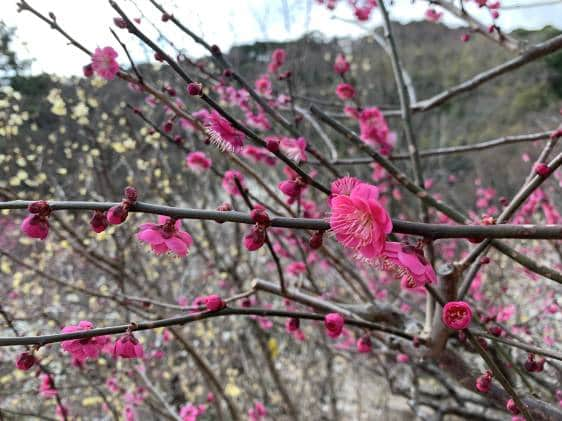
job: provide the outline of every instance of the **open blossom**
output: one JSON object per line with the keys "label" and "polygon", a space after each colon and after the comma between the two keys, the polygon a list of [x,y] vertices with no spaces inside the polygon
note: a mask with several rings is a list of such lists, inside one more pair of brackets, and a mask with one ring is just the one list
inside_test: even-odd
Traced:
{"label": "open blossom", "polygon": [[358,117],[360,128],[360,138],[367,144],[374,147],[379,146],[382,154],[389,155],[396,142],[396,134],[391,132],[381,111],[376,107],[364,108],[360,113]]}
{"label": "open blossom", "polygon": [[361,184],[361,180],[351,176],[347,176],[340,178],[331,183],[331,195],[344,195],[349,196],[354,187],[355,187],[359,184]]}
{"label": "open blossom", "polygon": [[222,182],[222,186],[228,194],[235,196],[241,194],[237,185],[234,178],[237,178],[242,188],[245,188],[244,176],[239,171],[235,170],[227,170],[224,175]]}
{"label": "open blossom", "polygon": [[378,257],[383,251],[387,235],[392,231],[392,222],[388,214],[378,200],[379,191],[376,187],[365,183],[361,183],[354,187],[349,196],[341,194],[333,197],[330,204],[331,208],[330,225],[338,241],[343,245],[356,251],[366,258]]}
{"label": "open blossom", "polygon": [[131,332],[126,334],[117,339],[113,347],[112,354],[114,358],[120,357],[128,359],[137,358],[143,358],[144,354],[144,350],[142,345]]}
{"label": "open blossom", "polygon": [[214,144],[222,151],[239,152],[244,144],[245,135],[231,125],[231,123],[220,115],[215,111],[213,111],[208,115],[207,120],[206,131],[209,137],[209,140]]}
{"label": "open blossom", "polygon": [[151,245],[152,250],[158,255],[170,251],[181,257],[186,257],[193,242],[192,237],[185,231],[181,230],[181,221],[165,216],[159,216],[158,220],[158,224],[150,223],[145,223],[140,226],[140,231],[136,234],[139,240]]}
{"label": "open blossom", "polygon": [[209,169],[212,164],[211,158],[210,160],[205,153],[199,151],[195,151],[188,154],[186,158],[186,164],[190,170],[196,173],[201,173]]}
{"label": "open blossom", "polygon": [[307,141],[302,137],[297,138],[295,139],[287,137],[282,137],[280,140],[280,150],[288,157],[297,163],[303,161],[307,161],[306,153]]}
{"label": "open blossom", "polygon": [[342,100],[346,100],[351,99],[355,96],[356,92],[354,87],[351,84],[347,83],[341,83],[337,86],[336,91],[336,93],[338,97]]}
{"label": "open blossom", "polygon": [[442,320],[445,325],[450,328],[456,330],[461,330],[466,328],[470,325],[472,318],[472,311],[470,306],[466,302],[460,301],[446,303],[443,308],[442,315]]}
{"label": "open blossom", "polygon": [[333,338],[337,338],[342,332],[345,322],[343,316],[338,313],[330,313],[325,316],[324,320],[324,324],[326,329],[326,333]]}
{"label": "open blossom", "polygon": [[431,283],[436,282],[436,276],[432,265],[425,259],[422,249],[397,242],[386,242],[382,254],[379,259],[380,266],[402,280],[402,284],[408,288],[416,288],[421,287],[427,283]]}
{"label": "open blossom", "polygon": [[248,145],[243,148],[242,154],[246,157],[257,163],[263,163],[270,166],[274,166],[276,163],[276,157],[269,151],[265,148],[257,147],[252,145]]}
{"label": "open blossom", "polygon": [[[105,346],[109,344],[111,340],[108,336],[98,336],[89,338],[69,340],[63,341],[61,344],[61,348],[65,351],[71,354],[74,359],[80,364],[89,358],[94,359],[98,357]],[[93,323],[86,321],[81,321],[76,325],[65,326],[60,333],[73,333],[93,329],[94,327]]]}
{"label": "open blossom", "polygon": [[102,49],[98,47],[94,52],[92,56],[92,67],[95,73],[99,76],[107,80],[113,80],[115,76],[119,70],[119,66],[116,60],[115,60],[118,54],[112,47],[105,47]]}
{"label": "open blossom", "polygon": [[433,22],[438,22],[441,17],[443,13],[442,12],[438,12],[433,8],[428,8],[425,13],[425,17],[428,21]]}
{"label": "open blossom", "polygon": [[337,74],[342,75],[343,75],[349,71],[350,67],[350,63],[348,62],[343,54],[338,54],[335,61],[334,66],[334,70]]}

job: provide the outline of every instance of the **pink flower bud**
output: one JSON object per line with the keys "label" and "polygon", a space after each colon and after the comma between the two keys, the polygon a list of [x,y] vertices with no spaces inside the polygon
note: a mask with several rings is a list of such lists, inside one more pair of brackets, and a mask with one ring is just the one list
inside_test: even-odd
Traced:
{"label": "pink flower bud", "polygon": [[342,75],[348,72],[350,68],[350,64],[342,54],[338,54],[335,61],[334,66],[334,70],[337,74]]}
{"label": "pink flower bud", "polygon": [[285,180],[278,185],[279,189],[287,196],[291,198],[295,198],[299,196],[302,190],[302,186],[297,181],[293,180]]}
{"label": "pink flower bud", "polygon": [[285,323],[286,331],[290,333],[297,331],[300,327],[300,320],[297,318],[288,318]]}
{"label": "pink flower bud", "polygon": [[159,52],[155,52],[154,55],[154,59],[158,61],[163,62],[165,58],[163,54]]}
{"label": "pink flower bud", "polygon": [[49,230],[49,224],[47,218],[37,215],[28,215],[22,222],[21,229],[25,234],[31,238],[35,238],[43,240],[47,237]]}
{"label": "pink flower bud", "polygon": [[517,406],[513,399],[509,399],[506,404],[506,408],[510,413],[514,415],[518,415],[520,412],[520,411]]}
{"label": "pink flower bud", "polygon": [[335,338],[339,337],[342,332],[344,325],[345,321],[342,315],[338,313],[328,313],[324,319],[324,323],[328,336]]}
{"label": "pink flower bud", "polygon": [[201,83],[200,83],[193,82],[188,84],[187,89],[188,94],[192,96],[201,96],[202,92],[203,92],[202,85]]}
{"label": "pink flower bud", "polygon": [[360,353],[367,353],[371,352],[372,348],[372,344],[371,340],[369,336],[366,335],[361,337],[357,340],[356,346],[357,344],[357,351]]}
{"label": "pink flower bud", "polygon": [[215,295],[211,295],[204,297],[204,302],[207,309],[207,310],[212,311],[218,311],[227,306],[220,296],[213,294]]}
{"label": "pink flower bud", "polygon": [[168,22],[166,21],[170,20],[171,16],[169,14],[165,13],[163,13],[161,17],[162,22]]}
{"label": "pink flower bud", "polygon": [[20,354],[19,354],[16,360],[16,366],[19,370],[26,371],[33,367],[37,361],[34,355],[28,352],[24,352]]}
{"label": "pink flower bud", "polygon": [[341,83],[337,86],[336,91],[336,93],[338,97],[342,100],[346,100],[351,99],[355,96],[356,93],[354,88],[351,84],[347,83]]}
{"label": "pink flower bud", "polygon": [[114,206],[107,211],[107,219],[109,223],[113,225],[117,225],[122,223],[127,219],[128,213],[128,212],[122,204],[121,204]]}
{"label": "pink flower bud", "polygon": [[479,376],[476,381],[476,389],[481,392],[486,394],[489,390],[491,385],[492,379],[492,374],[490,371],[486,371],[483,375]]}
{"label": "pink flower bud", "polygon": [[259,225],[253,225],[250,231],[244,238],[243,243],[245,248],[249,251],[255,251],[261,248],[265,244],[266,238],[266,233],[265,228]]}
{"label": "pink flower bud", "polygon": [[251,212],[250,211],[250,215],[253,221],[264,226],[269,226],[271,222],[270,218],[266,211],[264,207],[260,205],[255,205]]}
{"label": "pink flower bud", "polygon": [[466,33],[461,35],[461,41],[466,43],[467,42],[469,41],[471,37],[470,34]]}
{"label": "pink flower bud", "polygon": [[442,320],[445,325],[450,328],[456,330],[461,330],[466,328],[470,325],[472,317],[472,311],[470,307],[466,302],[462,301],[458,301],[454,302],[447,302],[443,308],[442,315]]}
{"label": "pink flower bud", "polygon": [[137,358],[143,358],[144,354],[143,346],[140,343],[132,333],[127,333],[116,340],[113,349],[112,354],[114,358],[120,357],[128,359]]}
{"label": "pink flower bud", "polygon": [[408,363],[410,359],[408,355],[403,353],[398,353],[396,357],[396,361],[399,363]]}
{"label": "pink flower bud", "polygon": [[546,164],[542,163],[537,163],[536,165],[535,163],[534,169],[535,173],[543,177],[545,177],[549,175],[551,171],[550,167]]}

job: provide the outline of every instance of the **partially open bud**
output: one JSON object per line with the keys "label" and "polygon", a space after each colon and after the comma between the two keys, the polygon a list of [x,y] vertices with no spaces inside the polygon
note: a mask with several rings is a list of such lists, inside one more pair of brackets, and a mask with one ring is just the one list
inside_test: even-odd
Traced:
{"label": "partially open bud", "polygon": [[489,390],[491,385],[492,379],[492,374],[490,371],[486,371],[483,375],[479,376],[476,381],[476,389],[481,392],[486,394]]}
{"label": "partially open bud", "polygon": [[243,243],[245,248],[249,251],[255,251],[261,248],[265,244],[266,238],[266,233],[265,228],[257,224],[251,228],[249,233],[244,237]]}

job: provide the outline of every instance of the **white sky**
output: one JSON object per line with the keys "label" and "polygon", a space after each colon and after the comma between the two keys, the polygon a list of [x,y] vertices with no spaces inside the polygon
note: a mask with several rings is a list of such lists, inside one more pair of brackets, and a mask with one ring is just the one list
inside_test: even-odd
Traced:
{"label": "white sky", "polygon": [[[316,0],[160,0],[160,2],[185,24],[212,44],[218,44],[224,52],[231,46],[249,43],[258,40],[293,40],[310,31],[319,31],[329,37],[356,36],[364,34],[365,30],[354,24],[347,23],[334,17],[351,19],[351,12],[346,0],[341,0],[334,13],[316,4]],[[21,58],[33,58],[32,73],[48,72],[63,75],[80,74],[82,66],[88,62],[88,58],[74,47],[68,46],[61,36],[29,13],[17,13],[16,0],[0,0],[0,19],[17,28],[16,48]],[[109,32],[109,27],[114,27],[111,20],[117,15],[106,0],[27,0],[31,5],[46,15],[50,10],[55,14],[60,25],[89,49],[111,45],[119,52],[120,63],[128,65],[124,54]],[[172,23],[161,23],[159,12],[146,0],[117,0],[121,7],[132,17],[141,17],[137,4],[146,16],[140,27],[155,40],[157,34],[150,22],[155,23],[175,45],[185,49],[188,55],[196,57],[202,55],[205,51],[175,29]],[[538,29],[549,24],[562,29],[562,2],[559,4],[532,8],[503,10],[498,21],[503,30],[511,30],[515,28]],[[396,0],[390,12],[393,19],[403,22],[422,19],[428,3],[418,0],[412,5],[410,0]],[[146,52],[135,39],[125,31],[117,29],[119,35],[127,44],[135,59],[142,62],[146,57]],[[466,0],[467,10],[489,23],[489,14]],[[501,5],[541,3],[545,0],[504,0]],[[445,23],[455,27],[460,23],[445,12]],[[375,10],[373,19],[369,24],[370,28],[380,24],[379,12]],[[284,19],[283,4],[288,6],[289,19]]]}

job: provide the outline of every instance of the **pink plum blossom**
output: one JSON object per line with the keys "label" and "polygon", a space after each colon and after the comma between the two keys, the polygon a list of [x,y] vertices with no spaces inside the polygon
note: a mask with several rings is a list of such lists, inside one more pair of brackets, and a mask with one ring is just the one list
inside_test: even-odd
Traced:
{"label": "pink plum blossom", "polygon": [[190,248],[193,242],[191,235],[185,231],[181,230],[181,221],[165,216],[158,216],[158,224],[150,223],[146,223],[141,225],[137,234],[137,238],[141,241],[149,244],[156,255],[159,255],[168,252],[174,253],[179,257],[187,256]]}
{"label": "pink plum blossom", "polygon": [[119,70],[119,66],[116,60],[115,60],[118,54],[112,47],[105,47],[102,49],[98,47],[94,52],[92,56],[92,67],[95,73],[99,76],[107,80],[113,80],[118,72]]}
{"label": "pink plum blossom", "polygon": [[392,230],[392,222],[388,214],[378,200],[379,192],[376,187],[365,183],[355,185],[349,196],[343,195],[337,195],[333,197],[330,204],[331,208],[330,225],[338,241],[347,248],[351,248],[365,258],[374,258],[379,256],[384,249],[386,237]]}

